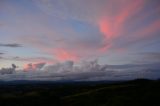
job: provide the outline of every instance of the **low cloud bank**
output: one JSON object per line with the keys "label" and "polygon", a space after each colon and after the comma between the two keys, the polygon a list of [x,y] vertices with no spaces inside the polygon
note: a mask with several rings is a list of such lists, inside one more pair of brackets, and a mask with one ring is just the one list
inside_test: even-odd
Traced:
{"label": "low cloud bank", "polygon": [[155,79],[159,78],[160,74],[158,67],[160,66],[160,64],[159,63],[155,64],[145,64],[137,65],[133,64],[121,65],[100,65],[97,60],[93,60],[95,61],[88,61],[82,62],[79,64],[78,65],[76,64],[72,61],[67,61],[62,63],[58,63],[51,65],[47,65],[44,63],[38,63],[34,64],[32,63],[28,64],[21,70],[16,70],[17,66],[14,64],[13,63],[11,68],[2,68],[0,71],[0,80],[49,80],[56,81],[63,80],[82,81],[86,81],[105,80],[122,80],[127,79],[144,78],[148,78]]}
{"label": "low cloud bank", "polygon": [[12,67],[6,68],[4,68],[0,69],[0,73],[1,75],[8,74],[12,74],[16,72],[15,69],[18,67],[14,64],[12,64]]}

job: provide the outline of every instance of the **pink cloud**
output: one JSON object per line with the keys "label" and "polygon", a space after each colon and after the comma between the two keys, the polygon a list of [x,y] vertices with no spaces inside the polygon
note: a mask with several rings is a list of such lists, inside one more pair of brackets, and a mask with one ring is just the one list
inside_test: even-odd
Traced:
{"label": "pink cloud", "polygon": [[103,32],[104,37],[107,39],[111,39],[114,35],[113,36],[114,32],[113,29],[114,31],[113,27],[113,23],[109,20],[105,19],[106,20],[100,20],[99,25],[99,27],[102,34]]}
{"label": "pink cloud", "polygon": [[120,9],[120,12],[116,17],[117,22],[116,20],[117,25],[119,25],[120,23],[120,25],[126,22],[128,18],[129,19],[130,18],[139,12],[140,12],[140,11],[144,6],[145,3],[144,0],[133,0],[135,1],[131,0],[125,0],[125,2],[128,2],[126,4],[124,3],[125,4],[120,7],[123,9]]}
{"label": "pink cloud", "polygon": [[31,64],[33,63],[25,64],[23,68],[25,72],[26,71],[32,71],[41,70],[39,69],[43,68],[43,66],[47,63],[41,62],[43,63],[39,63]]}
{"label": "pink cloud", "polygon": [[[105,46],[101,47],[100,50],[100,51],[104,51],[104,53],[107,49],[111,48],[113,47],[111,47],[114,42],[114,38],[115,39],[126,34],[127,32],[126,28],[127,26],[125,25],[129,20],[131,18],[135,15],[139,13],[142,8],[143,8],[145,3],[144,0],[126,0],[122,1],[119,1],[113,2],[116,7],[117,5],[117,10],[114,9],[116,8],[110,8],[112,9],[108,11],[112,11],[112,14],[107,15],[102,18],[99,19],[98,24],[100,32],[102,33],[105,40],[103,41],[106,43]],[[107,12],[106,10],[105,12]]]}
{"label": "pink cloud", "polygon": [[68,60],[77,61],[79,59],[77,55],[73,53],[71,52],[73,51],[69,51],[64,49],[58,49],[54,50],[54,51],[56,59],[58,59],[60,61],[64,61]]}

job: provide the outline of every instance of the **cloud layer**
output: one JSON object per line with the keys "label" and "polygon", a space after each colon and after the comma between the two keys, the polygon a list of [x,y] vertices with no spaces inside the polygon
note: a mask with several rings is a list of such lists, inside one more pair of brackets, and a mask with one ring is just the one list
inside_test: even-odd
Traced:
{"label": "cloud layer", "polygon": [[159,70],[158,72],[160,63],[154,64],[144,64],[138,65],[134,64],[118,65],[100,65],[97,60],[94,61],[84,62],[79,65],[75,65],[73,61],[68,61],[61,63],[54,64],[52,65],[44,66],[45,64],[46,63],[29,64],[22,70],[14,70],[18,67],[16,65],[12,64],[12,68],[2,68],[0,71],[0,79],[3,80],[41,80],[60,81],[67,81],[65,80],[74,81],[87,81],[106,80],[123,80],[139,78],[150,78],[155,79],[159,78],[160,73]]}

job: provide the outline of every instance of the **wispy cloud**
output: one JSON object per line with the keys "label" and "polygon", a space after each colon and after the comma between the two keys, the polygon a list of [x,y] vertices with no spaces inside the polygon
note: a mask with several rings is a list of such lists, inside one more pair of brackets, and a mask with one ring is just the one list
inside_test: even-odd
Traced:
{"label": "wispy cloud", "polygon": [[13,48],[22,47],[22,45],[20,44],[14,43],[10,43],[6,44],[0,43],[0,47],[9,47]]}
{"label": "wispy cloud", "polygon": [[1,52],[0,51],[0,55],[6,54]]}
{"label": "wispy cloud", "polygon": [[136,63],[143,64],[145,63],[150,64],[156,64],[160,62],[160,52],[142,52],[144,53],[139,53],[135,55],[139,58],[133,61]]}
{"label": "wispy cloud", "polygon": [[35,62],[33,63],[41,62],[39,63],[44,62],[45,62],[49,64],[52,64],[56,62],[57,61],[53,59],[48,57],[26,57],[12,56],[2,56],[0,59],[12,61],[23,62],[27,62],[25,63],[31,62]]}

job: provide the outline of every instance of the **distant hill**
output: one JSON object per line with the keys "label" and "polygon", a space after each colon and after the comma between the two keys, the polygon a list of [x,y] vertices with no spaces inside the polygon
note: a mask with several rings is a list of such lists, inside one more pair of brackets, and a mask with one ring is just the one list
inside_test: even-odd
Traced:
{"label": "distant hill", "polygon": [[0,81],[0,86],[3,85],[25,85],[30,84],[28,85],[37,84],[88,84],[86,85],[91,84],[100,84],[104,83],[109,84],[110,83],[114,83],[125,82],[123,81],[111,81],[107,80],[99,81],[77,81],[67,80],[53,81],[45,81],[31,80],[16,80],[12,81]]}

